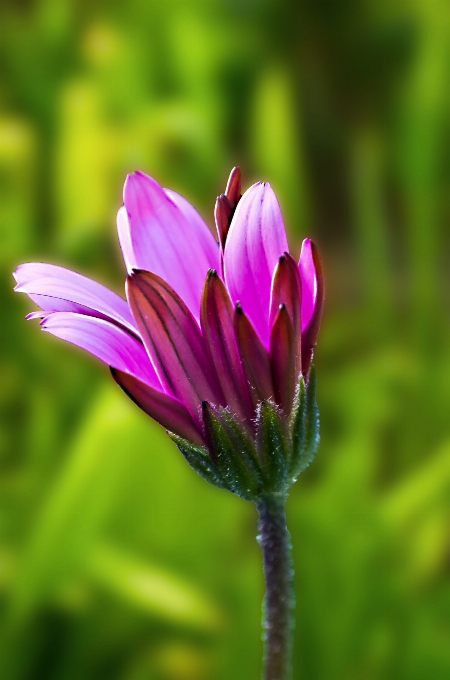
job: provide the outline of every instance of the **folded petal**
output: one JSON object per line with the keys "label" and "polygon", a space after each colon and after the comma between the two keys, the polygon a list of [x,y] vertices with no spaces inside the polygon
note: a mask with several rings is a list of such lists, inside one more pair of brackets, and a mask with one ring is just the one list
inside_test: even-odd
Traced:
{"label": "folded petal", "polygon": [[156,389],[126,373],[112,368],[111,372],[115,381],[134,402],[147,414],[171,432],[191,442],[202,445],[204,444],[203,436],[185,406],[177,399]]}
{"label": "folded petal", "polygon": [[224,404],[223,398],[215,371],[210,361],[199,327],[187,306],[169,285],[157,275],[149,272],[137,271],[127,278],[127,290],[130,306],[148,353],[165,390],[183,402],[195,420],[199,418],[199,407],[202,401],[206,400],[216,404]]}
{"label": "folded petal", "polygon": [[279,257],[288,250],[286,235],[278,202],[273,191],[268,183],[257,183],[246,192],[239,202],[232,220],[225,247],[224,262],[225,277],[233,302],[240,300],[263,342],[268,346],[269,332],[269,306],[272,274]]}
{"label": "folded petal", "polygon": [[136,328],[126,301],[118,295],[104,286],[86,277],[65,268],[54,265],[41,263],[28,263],[19,265],[14,274],[17,284],[15,290],[26,294],[46,312],[72,311],[78,313],[87,313],[92,316],[109,320],[136,333]]}
{"label": "folded petal", "polygon": [[301,276],[302,294],[302,305],[301,309],[302,325],[302,330],[307,326],[312,316],[317,296],[317,279],[315,266],[313,258],[312,247],[312,241],[308,238],[303,240],[298,267]]}
{"label": "folded petal", "polygon": [[25,319],[43,318],[47,316],[52,312],[72,312],[100,318],[105,318],[104,316],[92,311],[87,307],[64,300],[41,295],[35,295],[31,294],[29,297],[40,309],[26,315]]}
{"label": "folded petal", "polygon": [[[306,239],[302,247],[302,250],[299,267],[302,278],[302,328],[302,374],[307,377],[320,326],[324,302],[324,284],[321,261],[317,249],[312,241]],[[305,313],[305,319],[303,316],[303,304],[305,287],[309,286],[309,291],[313,290],[313,294],[307,292],[309,299]]]}
{"label": "folded petal", "polygon": [[129,273],[134,269],[142,269],[153,272],[164,279],[186,303],[198,321],[199,316],[200,300],[204,279],[209,268],[218,269],[220,261],[218,246],[211,232],[197,211],[183,198],[174,192],[163,189],[154,179],[140,172],[135,172],[127,177],[124,189],[124,201],[128,222],[124,218],[123,212],[119,211],[118,222],[119,236]]}
{"label": "folded petal", "polygon": [[215,217],[215,222],[219,241],[222,251],[224,250],[227,236],[229,230],[233,208],[225,194],[221,194],[216,200],[214,215]]}
{"label": "folded petal", "polygon": [[226,188],[225,193],[219,196],[216,201],[215,212],[215,222],[221,248],[223,254],[224,249],[233,214],[241,197],[241,172],[239,167],[234,167],[230,173]]}
{"label": "folded petal", "polygon": [[204,287],[201,308],[201,325],[203,336],[218,377],[226,402],[230,407],[231,411],[243,420],[250,420],[254,417],[254,413],[248,385],[245,377],[236,341],[233,324],[234,310],[226,287],[215,271],[211,270],[208,275]]}
{"label": "folded petal", "polygon": [[[292,329],[293,370],[295,374],[295,380],[297,380],[301,371],[301,305],[302,295],[301,280],[299,270],[295,261],[287,252],[279,260],[275,268],[272,281],[270,309],[270,323],[272,331],[277,316],[279,315],[280,305],[284,305],[287,314],[289,318]],[[271,337],[271,348],[272,346],[272,335]]]}
{"label": "folded petal", "polygon": [[89,352],[110,366],[123,372],[128,373],[162,391],[161,385],[142,343],[133,335],[121,328],[103,319],[67,312],[56,312],[49,315],[41,323],[42,329],[57,337],[72,343]]}
{"label": "folded petal", "polygon": [[230,173],[227,183],[225,194],[234,210],[242,195],[241,192],[241,171],[239,166],[235,166]]}
{"label": "folded petal", "polygon": [[273,398],[274,392],[270,366],[269,355],[267,350],[239,303],[237,302],[234,317],[234,326],[237,343],[245,374],[247,381],[250,386],[252,399],[255,408],[260,401]]}
{"label": "folded petal", "polygon": [[121,206],[117,214],[117,224],[118,236],[127,272],[131,273],[133,269],[137,267],[136,259],[134,253],[131,237],[130,224],[125,206]]}
{"label": "folded petal", "polygon": [[274,394],[275,402],[282,407],[286,416],[290,413],[293,404],[298,375],[296,372],[296,353],[294,332],[290,317],[287,308],[284,304],[280,304],[279,308],[271,329],[270,340],[270,361],[272,377],[274,388]]}

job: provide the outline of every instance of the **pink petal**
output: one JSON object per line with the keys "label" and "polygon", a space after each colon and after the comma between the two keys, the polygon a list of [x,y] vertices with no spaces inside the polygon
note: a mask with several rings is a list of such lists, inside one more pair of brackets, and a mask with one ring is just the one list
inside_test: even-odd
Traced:
{"label": "pink petal", "polygon": [[202,332],[218,377],[226,402],[233,413],[237,415],[243,420],[251,420],[254,416],[253,407],[247,382],[244,373],[236,341],[233,324],[234,310],[227,289],[215,272],[211,271],[207,277],[203,292],[201,311],[201,324]]}
{"label": "pink petal", "polygon": [[40,307],[40,310],[32,312],[26,315],[25,319],[43,318],[52,312],[72,312],[100,318],[104,318],[106,317],[82,305],[78,305],[69,301],[51,297],[40,295],[32,295],[28,295],[34,303]]}
{"label": "pink petal", "polygon": [[195,419],[199,418],[199,405],[204,400],[225,405],[214,369],[209,359],[200,330],[191,312],[175,292],[163,279],[152,273],[139,271],[128,277],[127,286],[129,303],[148,353],[165,390],[183,402]]}
{"label": "pink petal", "polygon": [[134,252],[131,237],[130,225],[127,212],[125,206],[121,206],[117,214],[117,224],[118,236],[127,272],[131,273],[133,269],[138,267],[134,254]]}
{"label": "pink petal", "polygon": [[230,173],[227,183],[225,194],[234,210],[242,195],[241,192],[241,171],[239,166],[234,167]]}
{"label": "pink petal", "polygon": [[90,279],[68,269],[54,265],[41,263],[26,263],[19,266],[13,274],[17,282],[16,291],[25,293],[46,312],[72,311],[78,313],[87,313],[92,316],[107,319],[136,333],[136,328],[126,301],[115,293],[104,286]]}
{"label": "pink petal", "polygon": [[279,260],[275,268],[272,281],[270,309],[270,318],[271,332],[272,334],[275,320],[279,313],[280,305],[284,306],[291,322],[293,336],[292,340],[295,380],[298,380],[301,370],[301,309],[302,291],[299,270],[295,261],[287,252]]}
{"label": "pink petal", "polygon": [[303,241],[298,265],[300,273],[302,285],[302,305],[301,309],[302,325],[302,330],[307,326],[313,313],[317,292],[317,284],[316,273],[312,253],[311,240],[308,238]]}
{"label": "pink petal", "polygon": [[160,390],[162,389],[159,381],[142,343],[125,330],[105,320],[88,316],[67,312],[57,312],[49,315],[41,323],[42,329],[57,337],[74,344],[89,352],[110,366],[124,372],[128,373]]}
{"label": "pink petal", "polygon": [[215,219],[216,227],[222,252],[223,253],[233,214],[241,197],[241,172],[239,167],[234,167],[229,176],[225,192],[218,197],[216,201],[215,212]]}
{"label": "pink petal", "polygon": [[262,340],[267,346],[269,337],[269,306],[272,274],[279,258],[288,248],[285,231],[278,202],[273,191],[268,183],[257,183],[246,192],[238,203],[229,231],[225,248],[224,261],[225,279],[233,301],[240,301]]}
{"label": "pink petal", "polygon": [[234,327],[237,343],[245,374],[247,381],[251,388],[251,395],[255,408],[260,401],[273,398],[274,392],[269,357],[268,352],[254,328],[238,302],[236,306],[234,317]]}
{"label": "pink petal", "polygon": [[297,380],[299,375],[296,371],[296,355],[294,331],[289,314],[285,305],[281,304],[272,326],[270,337],[270,361],[272,377],[274,388],[274,396],[276,403],[282,407],[286,416],[290,413],[293,404]]}
{"label": "pink petal", "polygon": [[204,445],[204,441],[201,433],[185,406],[177,399],[156,389],[124,372],[112,369],[112,374],[116,382],[135,403],[147,414],[168,430],[191,442]]}
{"label": "pink petal", "polygon": [[322,266],[318,252],[313,242],[307,239],[308,243],[302,247],[301,262],[304,268],[300,267],[300,272],[302,276],[302,292],[304,289],[305,282],[311,286],[311,280],[314,279],[314,297],[310,316],[306,315],[306,324],[303,318],[303,303],[302,307],[302,374],[307,377],[317,339],[320,326],[324,302],[324,283],[322,270]]}
{"label": "pink petal", "polygon": [[163,278],[181,296],[198,321],[201,293],[204,280],[209,268],[218,269],[220,260],[218,247],[210,230],[197,212],[184,198],[173,192],[164,190],[154,179],[140,172],[135,172],[127,177],[124,189],[124,202],[129,222],[128,227],[121,211],[119,211],[118,222],[119,236],[129,272],[134,268],[148,270]]}

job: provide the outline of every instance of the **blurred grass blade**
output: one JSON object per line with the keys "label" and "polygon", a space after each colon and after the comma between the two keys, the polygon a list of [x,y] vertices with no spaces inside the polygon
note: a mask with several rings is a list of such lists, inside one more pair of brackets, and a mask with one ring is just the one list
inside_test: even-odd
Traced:
{"label": "blurred grass blade", "polygon": [[162,618],[173,624],[180,624],[207,632],[217,629],[221,619],[220,611],[199,589],[165,569],[133,557],[110,545],[104,544],[96,547],[87,562],[87,573],[97,584],[134,606],[145,612]]}
{"label": "blurred grass blade", "polygon": [[32,614],[35,609],[54,595],[77,570],[83,562],[115,498],[115,492],[125,466],[130,458],[127,454],[129,447],[134,445],[132,424],[136,414],[133,406],[111,384],[100,393],[76,439],[61,472],[57,477],[41,512],[38,516],[19,566],[12,599],[13,619],[23,619]]}
{"label": "blurred grass blade", "polygon": [[293,84],[288,71],[283,66],[272,66],[264,72],[257,86],[253,105],[252,132],[252,149],[259,178],[263,180],[270,179],[280,200],[286,224],[296,229],[298,235],[305,233],[309,222],[308,193],[306,183],[306,172],[303,161],[300,133],[300,117]]}

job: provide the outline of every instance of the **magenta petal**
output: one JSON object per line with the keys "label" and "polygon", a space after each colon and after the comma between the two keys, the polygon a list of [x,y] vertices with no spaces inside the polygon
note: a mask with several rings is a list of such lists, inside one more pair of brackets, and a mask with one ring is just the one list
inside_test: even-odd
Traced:
{"label": "magenta petal", "polygon": [[204,441],[202,435],[185,406],[179,400],[152,387],[121,371],[110,369],[113,377],[117,383],[134,402],[147,414],[168,430],[191,442],[204,445]]}
{"label": "magenta petal", "polygon": [[312,316],[317,295],[317,285],[316,272],[312,252],[312,241],[308,238],[303,240],[298,268],[300,273],[302,285],[302,305],[301,309],[302,325],[302,330],[307,326]]}
{"label": "magenta petal", "polygon": [[72,343],[89,352],[110,366],[117,369],[130,374],[158,389],[162,389],[159,381],[142,343],[129,333],[123,329],[102,319],[73,313],[57,312],[51,314],[42,321],[41,325],[42,329],[57,337]]}
{"label": "magenta petal", "polygon": [[270,361],[274,390],[275,401],[283,408],[285,415],[289,415],[293,404],[297,380],[299,375],[296,371],[296,353],[294,332],[289,313],[285,305],[281,304],[272,326],[270,337]]}
{"label": "magenta petal", "polygon": [[268,351],[257,334],[252,324],[238,303],[236,306],[234,317],[234,326],[237,343],[245,374],[247,381],[251,388],[251,395],[255,408],[260,401],[273,398],[274,392]]}
{"label": "magenta petal", "polygon": [[209,359],[200,330],[193,316],[185,304],[165,281],[153,273],[139,271],[128,277],[127,288],[129,302],[144,343],[157,373],[166,392],[170,393],[184,403],[195,419],[199,417],[198,410],[201,402],[205,400],[224,405],[224,402],[214,369]]}
{"label": "magenta petal", "polygon": [[234,210],[242,195],[241,192],[241,171],[239,166],[234,167],[230,173],[227,183],[225,194]]}
{"label": "magenta petal", "polygon": [[[298,379],[301,371],[301,309],[302,291],[299,270],[295,261],[287,252],[279,260],[275,268],[272,281],[270,309],[270,317],[271,333],[272,333],[276,318],[279,315],[280,305],[284,306],[292,327],[292,347],[294,364],[293,367],[296,381]],[[271,337],[271,348],[272,346],[272,335]]]}
{"label": "magenta petal", "polygon": [[233,324],[234,310],[227,290],[224,284],[214,271],[211,271],[207,277],[203,292],[201,310],[201,328],[227,404],[233,412],[243,420],[251,420],[254,416],[253,407],[247,382],[244,373],[236,341]]}
{"label": "magenta petal", "polygon": [[139,268],[135,257],[131,238],[130,225],[127,212],[125,206],[121,206],[117,214],[116,220],[117,224],[118,236],[127,272],[131,273],[134,268]]}
{"label": "magenta petal", "polygon": [[40,295],[32,295],[28,295],[34,303],[40,307],[40,310],[27,314],[26,319],[43,318],[54,312],[72,312],[100,318],[105,318],[105,316],[93,311],[87,307],[66,300]]}
{"label": "magenta petal", "polygon": [[225,277],[233,302],[240,300],[243,306],[261,338],[267,347],[269,335],[269,308],[272,273],[280,255],[288,250],[286,235],[278,202],[273,191],[268,183],[257,183],[246,192],[239,202],[232,220],[225,247],[224,260]]}
{"label": "magenta petal", "polygon": [[[317,249],[312,241],[307,240],[308,242],[306,249],[308,256],[304,255],[305,273],[305,278],[302,277],[302,292],[305,279],[310,281],[312,277],[311,273],[313,270],[315,283],[314,288],[315,291],[312,312],[306,324],[305,324],[302,316],[302,374],[307,377],[317,339],[320,326],[323,309],[325,292],[321,261]],[[300,267],[300,272],[302,275],[302,270]],[[302,255],[304,250],[302,247]]]}
{"label": "magenta petal", "polygon": [[81,314],[87,309],[90,315],[110,320],[136,333],[136,328],[126,301],[115,293],[104,286],[90,279],[70,270],[55,265],[40,263],[28,263],[19,265],[14,274],[17,284],[15,290],[26,294],[47,312],[73,311]]}
{"label": "magenta petal", "polygon": [[128,234],[126,222],[119,210],[118,220],[119,234],[126,262],[129,268],[143,269],[154,273],[163,278],[185,302],[197,320],[198,319],[202,287],[208,268],[218,269],[220,261],[218,247],[210,230],[195,209],[183,198],[177,194],[163,189],[153,178],[139,172],[128,175],[124,189],[124,202],[129,221]]}

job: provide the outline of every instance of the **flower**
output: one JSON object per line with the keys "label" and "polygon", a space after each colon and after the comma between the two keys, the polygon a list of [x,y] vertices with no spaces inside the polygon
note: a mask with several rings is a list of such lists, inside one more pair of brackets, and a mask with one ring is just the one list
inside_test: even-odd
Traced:
{"label": "flower", "polygon": [[[170,190],[164,189],[152,178],[138,171],[127,176],[122,205],[117,216],[118,235],[127,270],[127,301],[101,284],[64,268],[50,264],[25,263],[15,270],[16,290],[25,293],[41,308],[26,318],[40,318],[42,329],[90,352],[110,366],[114,379],[138,406],[167,429],[194,468],[216,484],[230,488],[234,485],[221,470],[219,458],[236,457],[235,465],[242,466],[255,495],[262,484],[261,431],[277,420],[278,434],[291,441],[295,413],[302,411],[302,429],[306,429],[304,397],[323,307],[323,284],[317,251],[310,239],[304,239],[298,266],[290,254],[278,201],[269,183],[256,183],[241,196],[240,169],[233,169],[225,193],[216,200],[215,217],[220,246],[199,214],[184,198]],[[227,436],[229,453],[223,453]]]}

